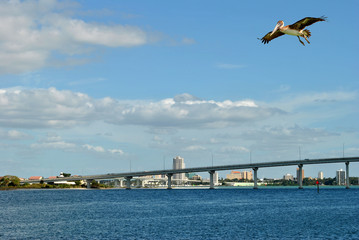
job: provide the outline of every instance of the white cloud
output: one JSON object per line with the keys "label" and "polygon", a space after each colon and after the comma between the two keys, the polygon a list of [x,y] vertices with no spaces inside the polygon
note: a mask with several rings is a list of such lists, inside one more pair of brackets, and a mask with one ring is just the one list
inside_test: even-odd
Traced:
{"label": "white cloud", "polygon": [[58,141],[60,142],[49,142],[39,143],[35,143],[31,145],[32,148],[41,149],[72,149],[76,147],[76,145],[71,143],[69,143],[62,141]]}
{"label": "white cloud", "polygon": [[71,56],[89,51],[91,46],[122,47],[133,47],[149,43],[153,38],[150,34],[138,27],[118,24],[108,25],[98,23],[88,22],[71,16],[67,10],[71,10],[72,5],[68,3],[53,1],[0,1],[0,73],[23,73],[41,68],[52,62],[51,55],[56,52],[70,57],[62,64],[67,64],[72,61]]}
{"label": "white cloud", "polygon": [[120,149],[108,149],[108,153],[109,152],[113,154],[118,154],[123,155],[124,153],[124,151]]}
{"label": "white cloud", "polygon": [[[157,148],[165,148],[172,145],[170,140],[164,136],[175,136],[180,129],[223,128],[228,127],[242,129],[236,133],[239,138],[248,141],[256,141],[256,145],[261,148],[268,146],[292,146],[312,142],[321,142],[325,138],[338,136],[335,130],[329,130],[324,127],[320,129],[312,127],[301,120],[303,114],[305,120],[310,123],[319,119],[325,114],[332,104],[341,104],[346,101],[356,101],[356,95],[351,93],[313,94],[312,98],[302,95],[306,99],[313,99],[300,104],[296,101],[287,103],[286,108],[295,112],[285,112],[278,108],[250,100],[234,101],[230,100],[220,101],[200,99],[188,94],[184,94],[157,101],[123,101],[110,98],[95,99],[85,94],[68,91],[60,91],[54,88],[46,89],[0,89],[0,125],[9,128],[41,128],[56,129],[60,128],[65,129],[77,126],[85,126],[98,123],[108,123],[121,126],[128,125],[134,125],[150,127],[149,133],[156,135],[150,143]],[[75,146],[62,140],[57,136],[48,136],[46,141],[40,142],[32,146],[37,148],[44,147],[69,149]],[[208,148],[207,144],[215,144],[211,142],[203,144],[203,142],[187,141],[186,145],[181,143],[181,149],[192,150],[202,147]],[[99,152],[122,153],[114,149],[96,148],[90,145],[86,145],[81,148]],[[1,135],[11,139],[26,137],[16,130],[15,132],[2,131]],[[313,111],[303,107],[319,105],[323,107]],[[315,101],[320,95],[323,100],[333,99],[337,101]],[[299,121],[304,128],[294,124]],[[348,113],[343,112],[342,115],[351,114],[351,108]],[[237,149],[222,149],[228,151],[233,151]],[[297,111],[302,112],[298,119]],[[244,129],[249,124],[253,127]],[[308,110],[311,115],[308,119]]]}
{"label": "white cloud", "polygon": [[82,148],[87,150],[90,151],[96,152],[99,153],[107,153],[123,155],[124,153],[124,151],[120,149],[105,149],[104,147],[100,146],[95,146],[87,144],[83,144],[85,145],[82,145]]}
{"label": "white cloud", "polygon": [[232,124],[238,125],[246,122],[262,120],[284,112],[279,109],[267,107],[261,107],[251,100],[235,101],[228,100],[219,102],[212,100],[200,100],[188,94],[183,95],[157,101],[121,101],[110,98],[94,99],[85,94],[68,91],[60,91],[53,88],[48,89],[0,89],[0,106],[2,110],[0,113],[0,124],[9,127],[36,128],[63,128],[100,121],[118,125],[141,125],[155,127],[177,127],[182,128],[205,127],[220,127]]}
{"label": "white cloud", "polygon": [[88,144],[85,144],[81,146],[86,149],[91,151],[98,152],[102,153],[106,151],[105,150],[103,147],[99,146],[93,146]]}
{"label": "white cloud", "polygon": [[245,152],[249,152],[250,150],[245,147],[241,146],[224,146],[226,147],[222,147],[221,150],[222,153],[234,153]]}
{"label": "white cloud", "polygon": [[77,148],[76,144],[67,142],[63,140],[62,139],[61,137],[56,134],[52,133],[49,133],[46,138],[41,139],[36,143],[31,144],[31,148],[36,149],[53,149],[70,150],[74,150]]}
{"label": "white cloud", "polygon": [[18,140],[28,139],[32,137],[23,132],[15,130],[9,130],[5,131],[0,129],[0,137],[1,139]]}
{"label": "white cloud", "polygon": [[61,34],[65,34],[68,38],[67,40],[73,43],[81,43],[90,44],[101,45],[109,47],[131,47],[141,45],[148,43],[147,33],[138,27],[118,25],[112,26],[101,25],[99,24],[87,23],[81,20],[64,18],[62,19],[57,19],[53,23],[52,27],[55,27]]}
{"label": "white cloud", "polygon": [[171,127],[171,126],[187,128],[188,127],[219,127],[226,126],[230,124],[241,124],[245,122],[258,120],[268,118],[277,114],[284,114],[281,110],[273,108],[264,108],[257,105],[252,100],[236,101],[227,100],[220,102],[212,100],[204,100],[188,99],[188,94],[184,97],[179,97],[164,99],[157,102],[134,102],[122,109],[122,112],[107,121],[115,124],[129,124]]}
{"label": "white cloud", "polygon": [[124,151],[120,149],[105,149],[104,147],[100,146],[95,146],[88,144],[84,144],[80,145],[76,143],[68,142],[62,139],[63,138],[55,133],[48,133],[46,137],[40,139],[35,143],[34,143],[29,146],[33,149],[44,150],[54,149],[66,151],[71,151],[73,152],[86,150],[87,151],[99,153],[103,153],[114,154],[123,155]]}
{"label": "white cloud", "polygon": [[17,126],[25,128],[40,127],[50,127],[52,128],[73,126],[80,123],[88,122],[93,111],[93,107],[92,100],[86,95],[79,93],[74,93],[70,91],[59,91],[53,88],[45,89],[21,90],[17,89],[4,90],[0,90],[0,106],[2,110],[0,113],[0,123],[4,126]]}
{"label": "white cloud", "polygon": [[202,151],[207,149],[203,146],[197,145],[190,145],[192,146],[188,146],[184,148],[184,151]]}

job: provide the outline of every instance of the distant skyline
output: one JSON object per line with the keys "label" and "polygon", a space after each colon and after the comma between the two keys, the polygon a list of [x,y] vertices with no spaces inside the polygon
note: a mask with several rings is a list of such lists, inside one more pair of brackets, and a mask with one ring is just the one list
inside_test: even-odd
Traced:
{"label": "distant skyline", "polygon": [[[21,177],[58,175],[60,171],[85,175],[115,172],[139,171],[171,168],[173,157],[182,156],[187,167],[213,165],[219,165],[331,157],[359,156],[359,57],[358,32],[352,29],[359,29],[359,1],[304,1],[300,6],[282,1],[259,2],[225,1],[158,1],[111,1],[107,0],[49,1],[0,1],[0,176],[8,174]],[[258,40],[274,28],[278,20],[283,20],[286,26],[308,16],[319,17],[325,15],[329,21],[316,23],[308,27],[312,35],[304,48],[295,36],[284,36],[264,45]],[[323,171],[325,177],[335,177],[336,170],[346,167],[341,164],[304,166],[306,176],[317,177],[319,171]],[[295,175],[296,167],[265,169],[258,171],[258,177],[280,178],[287,173]],[[350,175],[359,176],[359,164],[351,163]],[[223,171],[218,176],[223,177],[230,171]]]}

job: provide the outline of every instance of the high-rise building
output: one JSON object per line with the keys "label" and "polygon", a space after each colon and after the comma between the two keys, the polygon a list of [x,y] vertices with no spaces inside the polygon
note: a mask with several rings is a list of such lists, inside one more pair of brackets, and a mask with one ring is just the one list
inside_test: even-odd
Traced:
{"label": "high-rise building", "polygon": [[346,183],[346,172],[344,170],[340,169],[341,170],[337,170],[336,173],[336,181],[338,185],[345,185]]}
{"label": "high-rise building", "polygon": [[[174,171],[176,169],[181,169],[185,168],[185,166],[184,159],[179,156],[175,156],[177,157],[173,158],[173,167]],[[179,174],[174,174],[173,176],[173,180],[185,180],[185,173],[177,173]]]}
{"label": "high-rise building", "polygon": [[253,178],[252,172],[250,171],[243,171],[243,178],[247,180],[252,180]]}
{"label": "high-rise building", "polygon": [[218,172],[215,172],[213,176],[214,180],[214,185],[218,185]]}
{"label": "high-rise building", "polygon": [[[296,172],[297,182],[299,178],[299,168],[297,168]],[[304,170],[302,167],[302,179],[306,178],[304,176]]]}
{"label": "high-rise building", "polygon": [[324,177],[323,172],[321,171],[319,172],[318,173],[318,179],[323,179]]}

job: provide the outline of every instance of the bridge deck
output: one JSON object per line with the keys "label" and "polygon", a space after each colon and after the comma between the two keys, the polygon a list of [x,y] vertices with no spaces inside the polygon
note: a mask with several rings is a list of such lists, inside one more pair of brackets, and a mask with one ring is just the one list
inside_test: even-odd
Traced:
{"label": "bridge deck", "polygon": [[[159,170],[147,171],[136,172],[118,173],[113,173],[97,175],[92,175],[73,177],[67,177],[56,179],[41,179],[45,182],[64,181],[73,181],[91,179],[96,179],[96,180],[117,178],[132,177],[138,177],[150,175],[160,175],[181,173],[200,172],[218,171],[239,169],[262,168],[272,167],[289,166],[297,165],[324,164],[334,163],[349,162],[359,162],[359,157],[347,157],[345,158],[330,158],[316,159],[294,160],[287,161],[269,162],[242,164],[227,165],[213,166],[201,167],[178,169]],[[22,183],[39,182],[38,180],[26,180]]]}

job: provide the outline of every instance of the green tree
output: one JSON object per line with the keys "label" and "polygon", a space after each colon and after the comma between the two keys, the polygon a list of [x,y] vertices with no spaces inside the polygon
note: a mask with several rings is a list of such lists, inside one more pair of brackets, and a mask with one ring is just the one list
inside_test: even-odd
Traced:
{"label": "green tree", "polygon": [[16,187],[20,185],[20,179],[16,176],[6,175],[8,176],[4,176],[1,180],[0,178],[0,186],[5,187]]}
{"label": "green tree", "polygon": [[349,180],[350,184],[353,185],[359,185],[359,178],[357,177],[350,177]]}
{"label": "green tree", "polygon": [[100,185],[96,180],[92,180],[91,183],[91,188],[99,188],[100,186]]}
{"label": "green tree", "polygon": [[304,178],[303,181],[303,185],[307,186],[310,185],[315,185],[316,184],[316,180],[314,179]]}
{"label": "green tree", "polygon": [[76,186],[80,186],[81,185],[81,181],[77,180],[78,181],[75,181]]}
{"label": "green tree", "polygon": [[323,179],[323,181],[324,185],[335,185],[335,178],[327,178]]}

